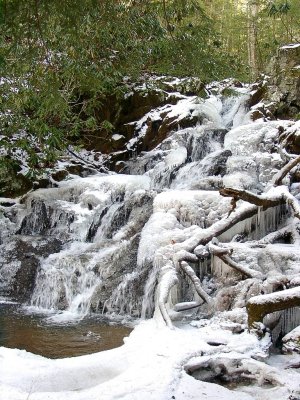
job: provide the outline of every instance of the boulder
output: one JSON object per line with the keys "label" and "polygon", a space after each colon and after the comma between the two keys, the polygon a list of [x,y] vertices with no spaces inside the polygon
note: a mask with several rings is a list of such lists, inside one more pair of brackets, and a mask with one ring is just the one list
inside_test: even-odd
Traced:
{"label": "boulder", "polygon": [[271,102],[271,110],[277,118],[298,118],[300,113],[300,43],[294,44],[284,46],[279,49],[275,57],[273,57],[266,71],[269,76],[269,85],[265,99]]}

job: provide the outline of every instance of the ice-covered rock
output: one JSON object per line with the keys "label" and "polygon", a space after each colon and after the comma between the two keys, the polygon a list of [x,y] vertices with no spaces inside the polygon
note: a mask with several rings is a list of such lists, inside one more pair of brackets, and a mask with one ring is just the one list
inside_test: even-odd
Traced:
{"label": "ice-covered rock", "polygon": [[300,353],[300,326],[298,326],[282,338],[282,342],[283,344],[282,349],[284,353],[288,353],[288,354],[293,352],[298,353]]}

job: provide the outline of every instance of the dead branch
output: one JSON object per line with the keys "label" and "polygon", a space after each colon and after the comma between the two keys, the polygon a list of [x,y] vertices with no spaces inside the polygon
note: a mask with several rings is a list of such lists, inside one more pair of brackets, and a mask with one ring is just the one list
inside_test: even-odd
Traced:
{"label": "dead branch", "polygon": [[237,199],[234,197],[233,197],[230,204],[231,204],[231,209],[229,210],[228,217],[230,216],[232,212],[236,209],[237,205],[237,203],[238,199]]}
{"label": "dead branch", "polygon": [[288,205],[290,206],[293,211],[295,218],[296,216],[299,220],[300,218],[300,208],[298,200],[287,190],[287,187],[284,193],[283,192],[283,197]]}
{"label": "dead branch", "polygon": [[170,329],[174,329],[173,325],[168,312],[166,306],[168,300],[169,294],[173,286],[175,286],[178,282],[178,280],[175,269],[170,264],[162,268],[164,269],[162,272],[163,276],[160,280],[158,288],[158,304],[161,315],[165,323]]}
{"label": "dead branch", "polygon": [[[220,194],[225,197],[232,197],[231,203],[232,207],[227,216],[216,222],[208,228],[204,229],[199,228],[195,230],[193,235],[181,243],[175,243],[172,247],[172,255],[167,251],[165,257],[169,259],[168,264],[172,277],[168,277],[163,284],[164,276],[160,283],[161,287],[159,291],[159,307],[164,320],[169,327],[172,327],[172,323],[167,311],[166,306],[171,288],[177,283],[176,272],[180,269],[190,278],[200,298],[211,305],[212,300],[209,295],[205,292],[201,286],[201,282],[187,262],[188,261],[196,262],[196,258],[206,258],[211,253],[218,257],[225,263],[248,278],[262,279],[263,275],[259,272],[238,264],[229,255],[231,250],[222,248],[214,239],[234,226],[239,222],[243,221],[258,213],[258,207],[262,207],[263,210],[280,205],[286,204],[292,209],[294,216],[300,219],[300,208],[298,200],[291,194],[286,186],[279,186],[284,177],[300,162],[300,156],[287,163],[275,176],[272,181],[273,185],[268,192],[258,195],[246,190],[231,188],[223,188],[219,190]],[[238,200],[249,202],[241,207],[237,207]],[[276,240],[276,234],[273,238],[269,238],[261,244],[268,243],[268,240]],[[198,306],[198,302],[194,302],[188,308]]]}
{"label": "dead branch", "polygon": [[174,263],[177,267],[179,263],[180,264],[181,261],[198,262],[198,257],[194,254],[185,250],[180,250],[174,255],[173,260]]}
{"label": "dead branch", "polygon": [[211,305],[212,301],[211,297],[203,290],[200,279],[197,276],[192,267],[190,267],[188,263],[184,261],[181,261],[179,265],[185,274],[189,277],[193,284],[197,293],[207,304]]}
{"label": "dead branch", "polygon": [[248,320],[248,325],[250,329],[254,327],[255,322],[262,322],[264,316],[268,314],[273,312],[287,309],[296,306],[300,306],[300,286],[295,288],[283,290],[279,292],[275,292],[270,294],[261,295],[253,297],[249,300],[247,304]]}
{"label": "dead branch", "polygon": [[232,197],[236,200],[234,201],[242,200],[246,201],[250,203],[258,206],[263,207],[264,210],[270,207],[273,207],[283,203],[283,199],[279,198],[274,198],[266,197],[263,195],[257,195],[248,191],[239,189],[229,188],[223,188],[219,190],[219,192],[223,197]]}
{"label": "dead branch", "polygon": [[84,163],[87,167],[96,171],[97,172],[103,172],[107,173],[108,172],[107,168],[102,165],[100,166],[98,166],[86,160],[82,157],[77,154],[72,150],[71,150],[69,146],[68,146],[67,150],[70,155]]}
{"label": "dead branch", "polygon": [[220,194],[225,197],[232,197],[243,200],[255,205],[260,206],[265,210],[268,208],[276,206],[282,204],[286,204],[290,206],[294,214],[294,216],[300,219],[300,208],[298,200],[289,192],[286,186],[278,186],[279,190],[273,191],[273,193],[269,192],[265,194],[260,195],[256,195],[248,191],[244,190],[237,189],[231,188],[226,188],[220,189]]}
{"label": "dead branch", "polygon": [[202,245],[208,244],[213,238],[218,236],[225,232],[234,226],[239,222],[251,217],[257,213],[257,206],[250,204],[242,209],[237,209],[228,217],[226,216],[209,227],[205,229],[199,228],[192,237],[188,238],[183,242],[174,244],[173,248],[175,253],[183,249],[189,252],[195,251],[194,249],[198,248]]}
{"label": "dead branch", "polygon": [[223,248],[216,245],[217,244],[210,243],[208,246],[211,253],[219,258],[225,263],[232,268],[246,276],[248,278],[261,278],[264,276],[258,271],[256,271],[241,265],[237,263],[232,259],[230,258],[228,254],[232,252],[232,250],[227,248]]}
{"label": "dead branch", "polygon": [[174,310],[178,312],[182,311],[186,311],[192,309],[200,307],[203,303],[204,302],[200,302],[192,301],[190,302],[178,303],[174,306]]}
{"label": "dead branch", "polygon": [[279,171],[275,174],[272,180],[273,185],[276,186],[280,186],[282,183],[282,181],[288,173],[290,173],[293,168],[298,164],[300,163],[300,156],[296,156],[298,157],[292,159]]}
{"label": "dead branch", "polygon": [[292,154],[287,151],[288,145],[290,141],[294,134],[294,132],[291,132],[287,134],[287,132],[285,132],[283,127],[279,127],[278,129],[280,134],[279,137],[279,141],[280,145],[278,151],[282,159],[289,160],[290,160],[294,159],[296,155],[294,154]]}
{"label": "dead branch", "polygon": [[283,239],[289,236],[290,236],[295,240],[293,229],[293,225],[289,225],[285,227],[284,227],[279,230],[272,232],[268,234],[260,240],[252,241],[249,244],[249,246],[254,248],[257,247],[264,247],[269,244],[272,244],[279,240]]}

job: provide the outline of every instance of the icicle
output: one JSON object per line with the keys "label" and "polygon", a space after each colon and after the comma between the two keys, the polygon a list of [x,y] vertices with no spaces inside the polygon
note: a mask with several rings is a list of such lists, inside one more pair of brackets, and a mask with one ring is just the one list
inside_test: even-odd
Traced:
{"label": "icicle", "polygon": [[155,297],[155,290],[157,283],[160,267],[159,263],[154,263],[152,269],[144,287],[144,293],[142,301],[141,317],[144,319],[152,315],[154,310],[155,302],[154,295]]}
{"label": "icicle", "polygon": [[272,341],[275,345],[278,341],[280,339],[295,328],[299,326],[300,324],[300,307],[293,307],[288,309],[281,312],[281,317],[277,324],[272,330]]}

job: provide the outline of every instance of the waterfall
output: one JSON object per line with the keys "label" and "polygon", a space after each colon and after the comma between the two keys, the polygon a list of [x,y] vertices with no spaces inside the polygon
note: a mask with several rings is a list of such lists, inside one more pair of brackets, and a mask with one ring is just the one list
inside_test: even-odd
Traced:
{"label": "waterfall", "polygon": [[[67,217],[69,223],[67,240],[62,251],[51,255],[41,261],[41,265],[36,277],[36,283],[30,302],[31,306],[39,309],[64,312],[59,318],[70,317],[83,317],[92,310],[99,311],[108,310],[138,316],[140,311],[136,311],[138,305],[124,306],[125,300],[129,302],[128,290],[122,301],[116,299],[116,292],[121,299],[122,288],[125,293],[127,285],[126,276],[132,275],[140,279],[141,275],[134,271],[139,241],[139,232],[149,217],[152,210],[152,194],[149,190],[149,181],[147,177],[124,176],[111,178],[101,176],[90,178],[83,178],[76,181],[75,191],[73,186],[66,188],[64,184],[61,188],[56,190],[57,195],[54,204],[49,199],[47,190],[35,192],[27,201],[29,212],[21,224],[20,233],[27,233],[31,228],[34,233],[42,234],[46,232],[50,235],[56,234],[62,239],[61,222],[65,223]],[[132,304],[141,302],[139,294],[133,289],[131,293]],[[73,218],[68,218],[71,211]],[[54,195],[52,189],[49,195]]]}
{"label": "waterfall", "polygon": [[[59,183],[57,188],[40,189],[28,194],[21,203],[15,206],[15,217],[0,219],[2,229],[0,251],[8,253],[13,226],[19,240],[24,244],[26,240],[32,243],[31,252],[38,237],[49,243],[55,239],[60,243],[45,255],[38,253],[34,271],[35,281],[28,303],[36,309],[58,313],[60,318],[71,316],[80,318],[92,312],[148,318],[153,314],[156,288],[161,265],[158,261],[159,249],[188,239],[195,229],[206,228],[228,214],[230,207],[230,199],[219,196],[218,189],[226,184],[259,192],[265,189],[270,176],[282,165],[271,151],[278,130],[275,122],[251,122],[247,116],[246,104],[250,91],[246,88],[234,88],[235,96],[223,96],[220,92],[205,99],[182,95],[176,104],[167,104],[151,111],[134,124],[135,136],[128,143],[128,148],[136,152],[135,143],[146,134],[149,123],[165,117],[178,124],[155,149],[135,155],[124,164],[123,174],[98,174],[83,178],[75,178]],[[288,217],[287,208],[280,206],[264,211],[259,210],[258,214],[240,223],[220,236],[220,241],[229,241],[237,235],[256,240],[277,228]],[[16,259],[0,268],[0,294],[15,293],[11,288],[24,263]],[[212,272],[217,275],[223,274],[227,266],[213,258],[192,266],[202,281]],[[173,295],[181,301],[193,300],[188,280],[183,279],[180,285],[173,289]],[[196,121],[194,126],[184,125],[185,117]]]}

